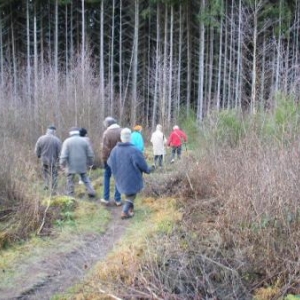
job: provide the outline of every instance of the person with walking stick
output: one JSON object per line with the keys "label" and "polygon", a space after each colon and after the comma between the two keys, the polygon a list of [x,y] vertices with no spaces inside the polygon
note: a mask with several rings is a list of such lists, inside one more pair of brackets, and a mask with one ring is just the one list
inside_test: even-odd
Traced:
{"label": "person with walking stick", "polygon": [[181,158],[182,148],[182,144],[187,142],[187,137],[186,133],[182,130],[180,129],[178,125],[173,126],[173,130],[170,135],[168,139],[167,145],[171,147],[172,149],[171,163],[174,163],[176,155],[177,155],[177,159],[179,159]]}

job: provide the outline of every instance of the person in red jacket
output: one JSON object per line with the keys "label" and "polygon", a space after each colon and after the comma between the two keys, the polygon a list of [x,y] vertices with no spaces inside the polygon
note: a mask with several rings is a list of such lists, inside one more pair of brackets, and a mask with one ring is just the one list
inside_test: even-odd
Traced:
{"label": "person in red jacket", "polygon": [[173,130],[170,135],[168,139],[167,145],[171,147],[172,147],[172,153],[171,162],[172,164],[175,160],[175,157],[177,153],[177,159],[180,159],[181,157],[182,148],[182,144],[187,142],[187,137],[186,133],[182,130],[181,131],[178,125],[173,126]]}

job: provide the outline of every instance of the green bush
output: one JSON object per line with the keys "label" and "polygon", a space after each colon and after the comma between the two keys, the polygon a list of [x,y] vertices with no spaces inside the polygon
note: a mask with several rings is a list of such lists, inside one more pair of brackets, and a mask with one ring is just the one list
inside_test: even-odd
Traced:
{"label": "green bush", "polygon": [[189,113],[189,118],[186,118],[186,113],[181,114],[181,118],[180,116],[179,121],[180,126],[186,133],[188,137],[188,147],[189,149],[193,149],[197,148],[198,144],[199,136],[199,127],[197,123],[197,120],[195,112],[191,110]]}
{"label": "green bush", "polygon": [[278,94],[276,98],[275,107],[273,111],[267,112],[263,111],[258,113],[252,121],[253,125],[255,121],[255,128],[259,129],[258,133],[261,137],[267,141],[275,141],[280,144],[286,144],[292,142],[296,138],[299,133],[299,119],[300,107],[291,96],[286,96],[282,94]]}
{"label": "green bush", "polygon": [[247,128],[247,124],[242,117],[240,113],[236,110],[224,110],[218,112],[216,111],[211,113],[207,119],[203,121],[202,127],[203,135],[206,139],[211,147],[212,144],[221,145],[227,145],[233,147],[239,144],[240,140],[245,136]]}

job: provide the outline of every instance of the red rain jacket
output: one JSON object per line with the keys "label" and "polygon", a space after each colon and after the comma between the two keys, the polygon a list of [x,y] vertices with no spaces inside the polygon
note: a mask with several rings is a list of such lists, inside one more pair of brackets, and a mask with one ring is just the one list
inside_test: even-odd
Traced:
{"label": "red rain jacket", "polygon": [[177,147],[182,145],[182,143],[187,142],[187,136],[184,131],[183,131],[179,129],[176,129],[172,131],[169,137],[167,145],[173,147]]}

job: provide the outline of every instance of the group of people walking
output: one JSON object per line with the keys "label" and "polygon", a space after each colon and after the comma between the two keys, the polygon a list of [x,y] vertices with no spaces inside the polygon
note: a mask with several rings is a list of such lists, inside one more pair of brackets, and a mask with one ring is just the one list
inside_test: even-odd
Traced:
{"label": "group of people walking", "polygon": [[[134,200],[143,187],[143,173],[150,174],[155,168],[163,166],[166,145],[172,147],[171,163],[173,163],[176,157],[180,160],[183,143],[187,142],[187,137],[184,131],[180,130],[178,126],[174,126],[168,140],[163,133],[161,125],[157,125],[155,130],[151,136],[151,142],[153,147],[154,161],[153,165],[149,167],[144,154],[144,140],[142,134],[142,125],[136,125],[132,131],[128,128],[122,128],[113,117],[107,117],[104,121],[105,130],[102,137],[102,147],[101,156],[104,169],[103,190],[103,197],[99,200],[107,206],[110,202],[110,184],[111,176],[113,175],[115,182],[113,203],[118,206],[123,206],[121,218],[125,219],[134,216]],[[40,137],[37,141],[35,147],[35,153],[42,163],[42,169],[45,185],[44,189],[48,189],[55,193],[58,177],[58,172],[59,168],[64,171],[67,177],[67,195],[74,196],[75,190],[75,175],[78,174],[82,183],[85,185],[88,196],[92,198],[96,197],[96,193],[88,174],[88,170],[92,168],[94,159],[94,155],[93,148],[85,128],[72,127],[69,132],[69,137],[62,143],[60,139],[56,136],[56,127],[52,125],[47,128],[46,134]],[[125,198],[123,204],[121,198],[122,193]]]}
{"label": "group of people walking", "polygon": [[87,169],[93,165],[94,155],[90,141],[87,135],[87,130],[83,128],[72,127],[69,132],[69,137],[62,143],[60,139],[56,135],[56,127],[52,125],[47,128],[46,134],[38,138],[35,147],[35,153],[42,163],[42,171],[45,184],[44,189],[51,190],[54,194],[57,186],[58,174],[59,167],[67,173],[67,194],[72,196],[74,194],[74,190],[75,182],[74,184],[75,175],[79,174],[81,181],[85,184],[89,197],[95,197],[96,193],[87,174]]}
{"label": "group of people walking", "polygon": [[171,159],[170,163],[174,163],[176,156],[179,160],[181,157],[182,149],[182,145],[187,142],[187,136],[184,131],[180,129],[178,125],[175,125],[168,139],[165,136],[162,131],[162,125],[158,124],[156,127],[156,131],[152,133],[151,140],[150,140],[153,146],[154,162],[155,167],[162,167],[163,161],[164,156],[165,158],[165,145],[166,145],[172,148]]}

